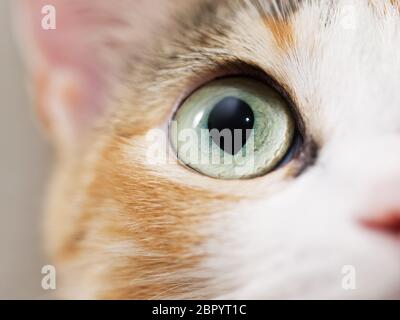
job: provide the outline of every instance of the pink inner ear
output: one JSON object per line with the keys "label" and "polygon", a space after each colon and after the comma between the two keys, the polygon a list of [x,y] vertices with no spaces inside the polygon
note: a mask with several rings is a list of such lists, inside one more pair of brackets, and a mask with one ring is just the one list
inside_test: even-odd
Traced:
{"label": "pink inner ear", "polygon": [[[105,42],[112,43],[112,38],[109,31],[123,23],[118,18],[117,13],[112,10],[111,1],[98,0],[94,1],[70,0],[23,0],[21,4],[27,21],[22,21],[25,26],[43,65],[34,65],[33,70],[43,67],[51,73],[60,70],[67,71],[81,81],[76,91],[75,101],[80,103],[66,112],[71,113],[68,118],[75,122],[71,126],[76,127],[88,126],[93,117],[100,113],[105,96],[106,88],[105,78],[110,70],[110,66],[99,58],[98,54]],[[42,7],[52,5],[56,10],[56,30],[43,30],[42,25],[42,19],[46,16],[42,12]],[[108,39],[101,34],[108,30]],[[76,98],[78,93],[82,96]],[[35,60],[32,64],[38,64]],[[44,70],[38,70],[41,74]]]}
{"label": "pink inner ear", "polygon": [[[114,75],[117,79],[123,71],[127,57],[131,55],[132,51],[143,48],[150,38],[149,30],[167,20],[170,1],[164,0],[19,0],[21,16],[21,28],[27,40],[24,49],[27,60],[36,78],[49,79],[50,84],[58,73],[68,74],[71,79],[78,79],[78,88],[73,88],[74,81],[70,81],[67,86],[66,92],[73,92],[71,101],[77,102],[74,106],[61,103],[48,105],[44,104],[41,111],[42,115],[48,120],[51,127],[59,126],[52,114],[58,114],[60,109],[65,112],[64,117],[73,130],[89,127],[93,121],[103,110],[106,98],[110,93],[110,85],[115,86]],[[46,15],[42,13],[43,6],[54,6],[56,13],[56,30],[43,30],[42,21]],[[187,1],[177,0],[172,7],[176,8],[177,4],[187,3]],[[42,94],[41,101],[45,100],[47,94],[44,89]],[[49,87],[41,83],[40,87],[45,88]],[[57,108],[55,112],[48,108]]]}

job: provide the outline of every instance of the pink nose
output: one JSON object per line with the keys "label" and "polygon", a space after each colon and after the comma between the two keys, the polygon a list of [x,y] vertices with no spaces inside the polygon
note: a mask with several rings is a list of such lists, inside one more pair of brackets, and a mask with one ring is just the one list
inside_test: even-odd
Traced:
{"label": "pink nose", "polygon": [[400,210],[392,210],[394,211],[389,211],[383,214],[372,217],[365,218],[361,221],[363,225],[371,229],[393,235],[400,235]]}

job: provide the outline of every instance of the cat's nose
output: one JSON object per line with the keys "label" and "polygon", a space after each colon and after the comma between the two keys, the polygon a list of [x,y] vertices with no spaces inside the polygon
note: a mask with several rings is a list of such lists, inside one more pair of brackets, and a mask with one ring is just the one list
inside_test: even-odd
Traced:
{"label": "cat's nose", "polygon": [[395,236],[400,236],[400,209],[398,210],[394,210],[385,212],[377,215],[364,218],[361,221],[362,224],[369,229]]}

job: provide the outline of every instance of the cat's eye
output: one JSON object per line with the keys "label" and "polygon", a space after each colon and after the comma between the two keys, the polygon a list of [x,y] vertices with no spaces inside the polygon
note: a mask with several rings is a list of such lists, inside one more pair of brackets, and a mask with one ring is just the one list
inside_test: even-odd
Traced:
{"label": "cat's eye", "polygon": [[288,156],[295,139],[296,124],[288,103],[276,90],[262,82],[244,77],[231,77],[212,81],[191,94],[178,109],[170,126],[170,140],[179,160],[189,167],[207,176],[223,179],[242,179],[251,178],[267,174],[276,168]]}

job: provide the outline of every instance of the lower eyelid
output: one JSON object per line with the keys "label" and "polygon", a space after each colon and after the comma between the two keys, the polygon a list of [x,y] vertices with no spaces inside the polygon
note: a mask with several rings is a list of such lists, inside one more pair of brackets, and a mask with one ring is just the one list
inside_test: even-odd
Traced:
{"label": "lower eyelid", "polygon": [[317,160],[319,149],[318,145],[311,139],[307,139],[303,140],[302,148],[300,149],[296,158],[297,160],[297,164],[296,173],[293,175],[296,177],[300,175],[308,168],[314,165]]}
{"label": "lower eyelid", "polygon": [[289,163],[299,155],[301,151],[301,148],[303,144],[303,140],[300,134],[296,131],[295,136],[289,151],[286,155],[276,166],[274,170],[276,170],[282,167],[283,167]]}

